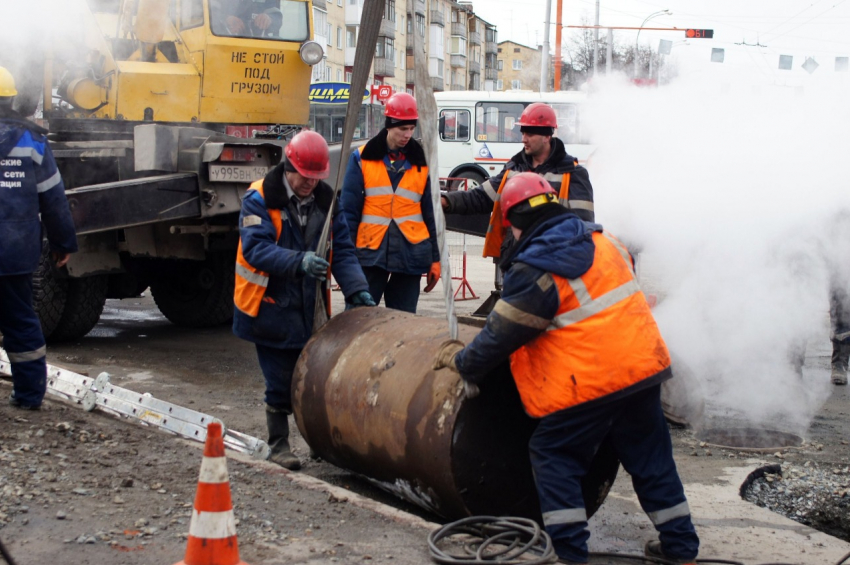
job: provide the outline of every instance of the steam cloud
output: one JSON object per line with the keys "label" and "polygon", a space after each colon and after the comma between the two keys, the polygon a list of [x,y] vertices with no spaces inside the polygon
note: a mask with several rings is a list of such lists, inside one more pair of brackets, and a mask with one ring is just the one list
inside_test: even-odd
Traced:
{"label": "steam cloud", "polygon": [[827,340],[830,278],[850,287],[850,191],[843,166],[850,154],[850,139],[845,132],[850,114],[846,86],[838,83],[838,73],[819,81],[812,79],[803,89],[756,82],[747,76],[687,69],[667,87],[649,89],[632,87],[623,77],[601,80],[583,117],[598,148],[589,164],[595,189],[597,220],[612,232],[640,249],[646,291],[656,290],[662,299],[654,312],[671,352],[696,374],[705,391],[707,411],[803,434],[814,414],[831,392],[828,372],[808,366],[801,380],[791,361],[806,342],[822,344]]}

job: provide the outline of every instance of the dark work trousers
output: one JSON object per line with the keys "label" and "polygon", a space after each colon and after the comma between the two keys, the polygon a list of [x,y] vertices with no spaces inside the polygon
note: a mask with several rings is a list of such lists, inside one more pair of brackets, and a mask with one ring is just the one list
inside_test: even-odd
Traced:
{"label": "dark work trousers", "polygon": [[542,418],[531,438],[529,448],[546,531],[551,536],[558,556],[569,561],[588,562],[587,542],[589,535],[580,482],[604,438],[609,436],[625,470],[631,475],[633,485],[641,505],[655,526],[665,555],[677,559],[694,559],[698,552],[699,541],[692,523],[682,484],[677,473],[672,453],[672,443],[660,403],[660,385],[586,410],[565,410]]}
{"label": "dark work trousers", "polygon": [[0,331],[3,335],[3,346],[10,360],[13,379],[13,397],[18,404],[27,407],[40,406],[46,390],[46,347],[39,320],[33,308],[32,299],[32,274],[0,276]]}
{"label": "dark work trousers", "polygon": [[291,389],[293,372],[302,349],[280,349],[256,344],[257,353],[260,366],[264,376],[266,389],[265,394],[265,403],[270,406],[283,411],[287,414],[292,414]]}
{"label": "dark work trousers", "polygon": [[375,303],[379,304],[383,296],[386,307],[415,314],[420,293],[421,275],[415,275],[396,273],[391,273],[379,267],[363,267],[363,271],[366,277],[369,287],[369,291]]}
{"label": "dark work trousers", "polygon": [[848,363],[847,357],[850,352],[850,297],[845,286],[833,282],[830,289],[830,306],[831,338],[833,345],[832,364],[841,366],[846,371]]}

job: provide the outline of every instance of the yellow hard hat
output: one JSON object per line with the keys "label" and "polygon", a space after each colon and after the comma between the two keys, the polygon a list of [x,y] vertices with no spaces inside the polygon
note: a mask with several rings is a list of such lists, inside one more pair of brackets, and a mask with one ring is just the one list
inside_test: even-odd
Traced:
{"label": "yellow hard hat", "polygon": [[12,75],[6,68],[0,66],[0,97],[12,97],[18,95],[15,85],[14,77]]}

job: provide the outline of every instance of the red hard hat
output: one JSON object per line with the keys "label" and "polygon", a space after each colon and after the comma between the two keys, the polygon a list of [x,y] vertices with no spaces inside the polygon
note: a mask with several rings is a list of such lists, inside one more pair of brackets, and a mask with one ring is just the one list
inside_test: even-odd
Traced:
{"label": "red hard hat", "polygon": [[540,175],[530,172],[523,172],[510,177],[506,182],[500,197],[500,203],[502,214],[502,222],[504,227],[510,227],[508,216],[509,211],[514,207],[537,196],[546,195],[551,195],[551,197],[545,196],[531,206],[535,206],[551,202],[557,202],[557,193],[549,183]]}
{"label": "red hard hat", "polygon": [[321,135],[314,131],[302,131],[293,137],[291,141],[286,145],[285,154],[287,159],[302,176],[312,179],[326,179],[329,175],[329,151],[327,143]]}
{"label": "red hard hat", "polygon": [[538,102],[531,104],[525,108],[521,115],[517,125],[523,126],[540,127],[548,127],[557,128],[557,117],[552,107],[544,103]]}
{"label": "red hard hat", "polygon": [[386,106],[385,116],[391,118],[398,120],[414,120],[418,119],[417,105],[414,97],[408,93],[402,92],[394,93],[387,101]]}

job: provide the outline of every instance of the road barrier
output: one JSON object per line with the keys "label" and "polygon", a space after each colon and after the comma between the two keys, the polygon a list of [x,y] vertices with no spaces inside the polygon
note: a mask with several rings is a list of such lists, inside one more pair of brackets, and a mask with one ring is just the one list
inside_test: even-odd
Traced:
{"label": "road barrier", "polygon": [[[460,282],[454,293],[454,301],[461,301],[478,299],[467,278],[467,249],[466,234],[446,230],[446,243],[448,250],[452,279]],[[440,186],[453,186],[457,190],[468,191],[468,179],[447,177],[440,179]]]}

